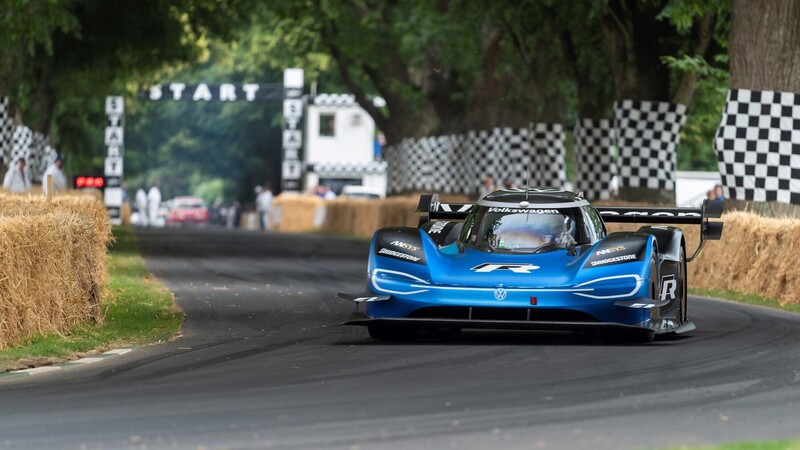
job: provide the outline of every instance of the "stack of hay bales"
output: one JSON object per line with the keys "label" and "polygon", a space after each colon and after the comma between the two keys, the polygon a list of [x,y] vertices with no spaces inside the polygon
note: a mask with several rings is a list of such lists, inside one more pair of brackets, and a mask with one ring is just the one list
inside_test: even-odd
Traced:
{"label": "stack of hay bales", "polygon": [[779,300],[781,304],[800,304],[800,266],[794,261],[800,251],[800,220],[787,218],[783,219],[768,218],[745,212],[732,212],[723,215],[722,219],[725,223],[722,240],[707,242],[700,256],[689,265],[690,286],[755,294]]}
{"label": "stack of hay bales", "polygon": [[[338,199],[326,203],[326,218],[320,230],[327,232],[336,233],[355,234],[362,237],[371,237],[376,229],[385,227],[398,226],[417,227],[421,214],[415,212],[419,201],[419,195],[411,195],[409,196],[400,196],[379,200],[347,199]],[[441,201],[459,203],[468,201],[466,197],[454,195],[455,196],[440,196]]]}
{"label": "stack of hay bales", "polygon": [[317,196],[282,194],[273,199],[271,217],[274,230],[284,232],[302,232],[311,231],[319,226],[320,219],[320,215],[325,213],[322,209],[324,201]]}
{"label": "stack of hay bales", "polygon": [[107,280],[107,260],[106,247],[111,238],[110,227],[105,206],[92,197],[63,195],[49,199],[39,196],[23,196],[0,194],[0,295],[0,348],[11,346],[32,335],[63,332],[75,325],[91,321],[102,322],[101,304]]}

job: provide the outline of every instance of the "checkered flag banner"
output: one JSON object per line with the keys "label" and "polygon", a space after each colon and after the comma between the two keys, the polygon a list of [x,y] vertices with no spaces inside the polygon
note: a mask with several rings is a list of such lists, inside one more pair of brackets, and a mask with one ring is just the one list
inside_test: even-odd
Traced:
{"label": "checkered flag banner", "polygon": [[467,153],[468,162],[472,167],[473,175],[471,181],[471,188],[466,194],[472,194],[478,191],[482,179],[489,175],[494,177],[496,183],[500,183],[495,169],[494,150],[494,131],[486,130],[468,131],[466,138]]}
{"label": "checkered flag banner", "polygon": [[530,158],[531,150],[530,133],[528,129],[522,128],[493,128],[493,143],[494,177],[499,187],[504,180],[509,179],[515,184],[519,186],[524,186],[527,180],[527,165]]}
{"label": "checkered flag banner", "polygon": [[615,129],[619,153],[620,187],[675,190],[676,155],[675,148],[679,141],[681,128],[685,122],[687,109],[686,105],[662,102],[623,100],[614,103]]}
{"label": "checkered flag banner", "polygon": [[461,193],[466,191],[466,187],[464,182],[467,176],[467,164],[461,156],[463,153],[463,137],[456,135],[450,135],[427,139],[427,144],[431,159],[430,190],[435,192],[452,193]]}
{"label": "checkered flag banner", "polygon": [[610,183],[617,170],[614,152],[614,134],[613,121],[606,119],[577,119],[574,130],[575,144],[577,156],[577,191],[583,191],[584,197],[593,201],[611,199]]}
{"label": "checkered flag banner", "polygon": [[384,160],[387,164],[388,173],[387,176],[387,192],[395,194],[402,192],[406,169],[405,168],[405,159],[403,158],[402,143],[386,147],[383,152],[383,156]]}
{"label": "checkered flag banner", "polygon": [[5,164],[8,166],[20,158],[24,158],[28,161],[30,154],[30,149],[33,138],[33,133],[31,129],[23,125],[19,125],[15,127],[12,137],[12,141],[10,157],[9,161]]}
{"label": "checkered flag banner", "polygon": [[409,139],[405,150],[406,164],[407,171],[404,185],[406,190],[420,191],[421,190],[428,190],[431,183],[430,177],[432,173],[431,166],[431,155],[430,150],[433,144],[429,142],[430,137],[417,140]]}
{"label": "checkered flag banner", "polygon": [[717,152],[719,169],[727,197],[738,200],[771,201],[800,205],[800,94],[771,91],[755,91],[743,89],[735,89],[728,92],[725,110],[714,140],[714,147]]}
{"label": "checkered flag banner", "polygon": [[[565,159],[565,134],[563,125],[546,123],[532,123],[530,127],[531,145],[531,187],[562,189],[566,182]],[[527,184],[524,179],[519,185],[523,186]]]}
{"label": "checkered flag banner", "polygon": [[40,182],[43,174],[46,169],[46,166],[42,167],[45,163],[44,156],[46,149],[49,145],[49,139],[45,134],[38,132],[33,132],[28,159],[28,163],[30,168],[32,177],[34,182]]}
{"label": "checkered flag banner", "polygon": [[11,155],[12,139],[14,129],[10,111],[10,102],[8,97],[0,97],[0,159],[7,167],[9,164]]}

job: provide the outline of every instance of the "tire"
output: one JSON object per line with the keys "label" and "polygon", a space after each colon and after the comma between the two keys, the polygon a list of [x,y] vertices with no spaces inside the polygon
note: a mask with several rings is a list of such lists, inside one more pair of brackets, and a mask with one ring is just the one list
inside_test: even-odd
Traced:
{"label": "tire", "polygon": [[402,341],[413,340],[418,337],[418,330],[406,327],[401,327],[382,324],[369,324],[367,328],[369,335],[374,339],[386,341]]}

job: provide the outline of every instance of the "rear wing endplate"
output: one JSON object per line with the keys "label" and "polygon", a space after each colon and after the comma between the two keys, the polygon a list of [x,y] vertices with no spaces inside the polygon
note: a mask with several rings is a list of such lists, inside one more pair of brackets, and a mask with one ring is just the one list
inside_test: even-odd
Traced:
{"label": "rear wing endplate", "polygon": [[692,224],[701,226],[700,241],[698,248],[688,261],[693,260],[700,252],[706,240],[720,240],[723,229],[723,221],[710,222],[710,218],[720,218],[724,209],[724,201],[710,201],[705,199],[700,208],[674,208],[652,207],[595,207],[605,223],[646,223],[669,224]]}

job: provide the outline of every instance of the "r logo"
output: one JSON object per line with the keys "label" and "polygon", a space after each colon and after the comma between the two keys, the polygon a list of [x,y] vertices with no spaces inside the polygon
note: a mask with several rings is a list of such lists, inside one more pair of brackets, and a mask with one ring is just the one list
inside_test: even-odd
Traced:
{"label": "r logo", "polygon": [[508,270],[515,273],[526,274],[532,273],[530,272],[538,269],[541,267],[530,264],[521,264],[483,263],[472,268],[471,270],[483,273],[492,272],[496,270]]}
{"label": "r logo", "polygon": [[675,300],[676,298],[677,282],[674,277],[674,275],[670,275],[662,277],[661,284],[661,290],[659,300]]}

